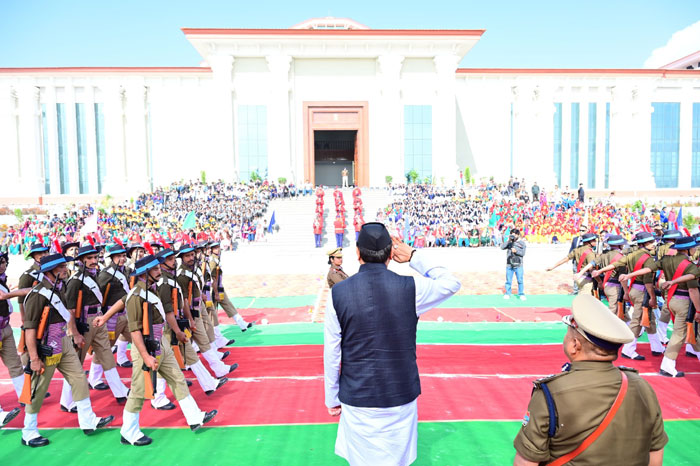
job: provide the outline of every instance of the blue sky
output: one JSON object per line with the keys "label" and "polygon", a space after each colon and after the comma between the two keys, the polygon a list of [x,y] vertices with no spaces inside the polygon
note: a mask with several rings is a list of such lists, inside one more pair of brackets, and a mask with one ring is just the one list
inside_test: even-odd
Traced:
{"label": "blue sky", "polygon": [[664,46],[674,33],[700,21],[700,1],[590,1],[581,2],[553,1],[530,2],[522,1],[401,1],[266,1],[250,2],[214,0],[183,1],[179,0],[0,0],[0,67],[87,66],[197,66],[201,59],[180,31],[180,27],[287,28],[308,18],[326,16],[349,17],[372,28],[421,29],[486,29],[486,34],[460,64],[467,67],[548,68],[641,68],[654,49]]}

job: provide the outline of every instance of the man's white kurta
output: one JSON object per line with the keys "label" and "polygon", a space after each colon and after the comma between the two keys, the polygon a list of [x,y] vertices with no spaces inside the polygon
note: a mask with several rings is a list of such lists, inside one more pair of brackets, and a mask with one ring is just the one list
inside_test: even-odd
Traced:
{"label": "man's white kurta", "polygon": [[[339,424],[335,449],[335,453],[349,461],[351,465],[390,466],[411,464],[417,458],[417,399],[403,405],[389,408],[370,408],[356,407],[343,404],[338,400],[341,357],[341,330],[333,303],[331,290],[327,305],[325,317],[324,348],[325,390],[325,403],[328,408],[342,406],[342,412]],[[435,307],[458,291],[461,284],[448,270],[431,262],[428,251],[415,251],[409,265],[423,276],[415,277],[416,305],[417,317]]]}

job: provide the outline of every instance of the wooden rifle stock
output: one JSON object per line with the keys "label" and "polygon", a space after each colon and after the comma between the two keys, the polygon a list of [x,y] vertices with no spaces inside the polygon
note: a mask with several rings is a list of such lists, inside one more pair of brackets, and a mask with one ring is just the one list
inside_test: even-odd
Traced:
{"label": "wooden rifle stock", "polygon": [[686,338],[686,343],[693,345],[697,345],[695,316],[697,311],[694,306],[691,302],[688,314],[686,320],[687,331]]}
{"label": "wooden rifle stock", "polygon": [[[28,361],[26,366],[24,369],[24,383],[22,391],[18,401],[26,405],[31,405],[33,397],[32,390],[32,376],[33,372],[31,368],[31,361]],[[37,331],[37,341],[41,340],[47,326],[48,318],[50,311],[49,305],[47,305],[43,308],[40,322]],[[22,338],[24,338],[24,330],[22,330]],[[24,345],[24,341],[20,342]]]}
{"label": "wooden rifle stock", "polygon": [[646,328],[650,327],[650,313],[649,302],[650,298],[649,294],[645,290],[645,296],[642,305],[642,309],[641,326]]}
{"label": "wooden rifle stock", "polygon": [[[155,371],[153,371],[144,363],[142,367],[144,379],[144,398],[150,400],[154,399],[154,390],[153,375],[155,375]],[[143,309],[143,325],[142,334],[144,337],[151,336],[151,331],[149,315],[149,308],[148,301],[146,300],[142,303]],[[143,344],[146,344],[145,340]]]}
{"label": "wooden rifle stock", "polygon": [[17,349],[20,354],[22,354],[26,351],[25,344],[25,330],[23,326],[21,328],[20,338]]}
{"label": "wooden rifle stock", "polygon": [[80,319],[82,311],[82,306],[83,296],[82,285],[81,283],[81,288],[78,292],[78,295],[76,303],[75,316],[77,322]]}
{"label": "wooden rifle stock", "polygon": [[102,308],[105,308],[107,305],[107,301],[108,297],[111,287],[111,283],[108,283],[106,287],[105,292],[103,297]]}

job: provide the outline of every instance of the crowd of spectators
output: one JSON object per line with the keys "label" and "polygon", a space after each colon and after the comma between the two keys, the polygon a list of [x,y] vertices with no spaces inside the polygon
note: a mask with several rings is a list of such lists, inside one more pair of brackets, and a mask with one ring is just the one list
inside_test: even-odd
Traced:
{"label": "crowd of spectators", "polygon": [[[220,241],[224,250],[234,249],[238,241],[263,241],[270,225],[269,200],[279,197],[283,198],[304,194],[295,188],[262,181],[247,183],[228,183],[220,182],[208,183],[194,181],[190,182],[176,182],[148,193],[141,194],[134,200],[102,208],[91,205],[69,207],[64,213],[45,216],[32,216],[0,232],[0,250],[15,254],[23,254],[33,242],[40,238],[47,243],[55,239],[60,242],[84,239],[86,230],[99,241],[105,243],[117,237],[126,242],[154,241],[161,238],[182,242],[184,234],[197,241],[205,238]],[[183,230],[183,223],[193,215],[194,224]]]}

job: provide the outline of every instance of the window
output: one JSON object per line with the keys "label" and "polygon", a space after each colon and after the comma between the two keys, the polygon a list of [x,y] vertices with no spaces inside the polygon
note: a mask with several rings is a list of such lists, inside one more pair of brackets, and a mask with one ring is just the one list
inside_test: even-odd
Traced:
{"label": "window", "polygon": [[105,142],[104,118],[103,105],[102,103],[94,103],[95,122],[96,144],[97,170],[97,183],[98,193],[102,195],[106,174]]}
{"label": "window", "polygon": [[589,103],[588,124],[588,152],[587,175],[587,186],[590,190],[595,188],[596,172],[596,135],[597,103]]}
{"label": "window", "polygon": [[562,143],[562,103],[554,103],[555,109],[553,121],[553,167],[557,185],[561,186]]}
{"label": "window", "polygon": [[266,106],[262,105],[239,105],[238,110],[239,175],[240,180],[245,181],[249,180],[253,172],[257,173],[261,178],[266,179],[268,174],[267,155],[267,121]]}
{"label": "window", "polygon": [[652,102],[653,111],[651,121],[651,170],[654,176],[656,188],[678,188],[679,137],[680,103],[676,102]]}
{"label": "window", "polygon": [[58,154],[60,187],[60,194],[67,194],[70,192],[69,179],[69,170],[68,153],[66,129],[66,123],[65,104],[61,103],[56,103],[57,117],[58,150]]}
{"label": "window", "polygon": [[579,178],[579,129],[580,107],[580,103],[571,103],[571,134],[570,157],[570,186],[573,190],[578,186]]}
{"label": "window", "polygon": [[604,185],[605,189],[609,189],[609,170],[610,154],[609,150],[610,130],[610,103],[606,103],[606,112],[605,135],[605,180]]}
{"label": "window", "polygon": [[432,177],[432,107],[429,105],[406,105],[404,108],[404,169],[405,173],[415,170],[419,176],[419,180]]}
{"label": "window", "polygon": [[46,104],[41,104],[41,122],[43,162],[44,184],[44,194],[51,194],[50,183],[50,160],[49,151],[47,117],[47,111]]}
{"label": "window", "polygon": [[79,185],[79,194],[85,194],[89,192],[89,187],[88,183],[89,177],[88,169],[87,150],[85,111],[85,104],[81,103],[75,103],[76,121],[76,127],[78,159]]}
{"label": "window", "polygon": [[695,188],[700,187],[700,103],[693,103],[693,114],[692,137],[692,154],[691,177],[691,187]]}

